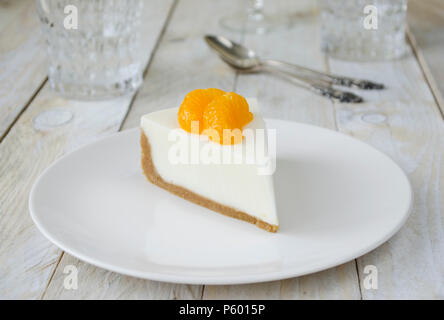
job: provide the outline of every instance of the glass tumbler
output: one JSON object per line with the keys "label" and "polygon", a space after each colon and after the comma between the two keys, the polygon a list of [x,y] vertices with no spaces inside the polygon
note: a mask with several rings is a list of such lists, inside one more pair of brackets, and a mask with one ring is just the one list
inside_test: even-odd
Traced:
{"label": "glass tumbler", "polygon": [[319,0],[321,24],[321,47],[324,52],[333,57],[346,60],[367,61],[385,60],[397,58],[403,55],[406,51],[405,32],[407,0]]}
{"label": "glass tumbler", "polygon": [[42,24],[43,32],[46,39],[49,64],[49,82],[52,89],[64,97],[83,100],[104,99],[126,94],[134,91],[142,84],[143,61],[140,48],[140,23],[143,0],[36,0],[38,14]]}

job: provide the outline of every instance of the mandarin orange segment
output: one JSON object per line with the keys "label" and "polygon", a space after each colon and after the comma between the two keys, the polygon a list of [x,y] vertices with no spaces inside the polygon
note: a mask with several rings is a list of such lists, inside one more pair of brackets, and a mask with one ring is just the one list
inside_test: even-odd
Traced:
{"label": "mandarin orange segment", "polygon": [[[212,141],[223,144],[223,130],[226,129],[238,128],[238,122],[234,114],[227,104],[225,96],[221,96],[211,102],[204,110],[202,118],[203,122],[203,129]],[[215,130],[218,136],[216,136],[209,130]]]}
{"label": "mandarin orange segment", "polygon": [[[229,92],[213,100],[204,110],[202,118],[203,122],[203,130],[214,130],[217,132],[217,136],[209,135],[209,138],[215,142],[223,144],[228,144],[239,143],[242,139],[241,128],[252,120],[253,116],[249,109],[247,101],[241,96],[233,92]],[[224,137],[224,129],[232,130],[226,132],[226,137]]]}
{"label": "mandarin orange segment", "polygon": [[223,95],[225,92],[222,90],[214,88],[210,88],[206,89],[197,89],[190,92],[186,95],[179,109],[178,116],[178,120],[181,127],[183,129],[186,131],[191,132],[191,125],[192,121],[199,121],[199,134],[202,130],[202,115],[205,107],[213,100],[217,97]]}
{"label": "mandarin orange segment", "polygon": [[241,128],[250,122],[253,118],[253,114],[249,110],[249,106],[245,98],[242,96],[233,92],[229,92],[224,95],[225,99],[225,102],[235,115],[235,116],[238,121],[238,128]]}
{"label": "mandarin orange segment", "polygon": [[242,128],[253,119],[253,115],[249,110],[249,106],[245,98],[233,92],[226,93],[220,89],[211,88],[207,89],[196,89],[187,94],[182,103],[179,109],[178,116],[179,123],[182,129],[191,132],[192,122],[199,121],[199,133],[207,134],[211,141],[223,144],[228,144],[239,143],[242,139]]}

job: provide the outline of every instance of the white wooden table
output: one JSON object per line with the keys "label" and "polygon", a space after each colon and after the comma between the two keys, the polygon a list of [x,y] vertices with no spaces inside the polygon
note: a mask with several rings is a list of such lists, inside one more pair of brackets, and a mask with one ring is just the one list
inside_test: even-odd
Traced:
{"label": "white wooden table", "polygon": [[[444,3],[439,0],[411,0],[409,11],[409,54],[401,60],[377,63],[351,63],[331,59],[320,53],[317,10],[314,1],[270,1],[268,10],[292,15],[293,25],[265,35],[230,34],[221,29],[218,21],[221,16],[236,12],[236,0],[148,0],[144,13],[144,43],[147,65],[144,84],[136,95],[98,103],[76,102],[57,97],[49,90],[42,38],[33,0],[0,1],[0,298],[51,299],[124,299],[137,298],[160,299],[267,298],[276,299],[336,298],[359,299],[409,298],[444,298],[444,203],[443,172],[444,130],[443,121],[444,63]],[[31,221],[27,202],[30,189],[37,176],[56,159],[73,148],[120,130],[136,127],[141,115],[159,108],[178,105],[186,92],[199,87],[215,87],[239,92],[245,96],[259,98],[266,116],[309,123],[343,132],[371,144],[392,157],[407,173],[413,186],[415,201],[412,213],[404,227],[389,241],[368,254],[338,267],[303,277],[252,285],[206,286],[170,284],[127,277],[89,265],[60,250],[42,236]],[[284,60],[335,73],[378,80],[386,84],[389,89],[378,92],[363,92],[366,102],[358,105],[340,104],[314,95],[271,76],[236,74],[213,54],[202,41],[202,35],[208,32],[227,35],[256,49],[261,55]],[[31,123],[36,116],[54,108],[63,108],[74,113],[74,119],[67,124],[50,130],[37,131]],[[78,270],[78,290],[64,290],[64,267],[73,264]],[[363,284],[365,265],[375,265],[378,271],[378,290],[367,290]]]}

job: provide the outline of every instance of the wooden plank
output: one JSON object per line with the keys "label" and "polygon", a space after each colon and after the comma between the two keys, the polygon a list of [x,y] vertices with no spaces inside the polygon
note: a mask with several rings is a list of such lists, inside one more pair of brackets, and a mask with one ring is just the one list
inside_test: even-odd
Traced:
{"label": "wooden plank", "polygon": [[[2,178],[0,182],[0,210],[1,214],[0,219],[0,297],[5,298],[38,298],[42,293],[61,253],[56,247],[43,237],[33,224],[29,215],[27,202],[30,189],[38,175],[57,158],[67,151],[77,146],[99,137],[118,130],[132,97],[128,97],[101,103],[82,103],[54,98],[52,93],[46,85],[21,117],[0,145],[0,174]],[[45,131],[35,130],[33,126],[33,119],[43,112],[53,110],[60,107],[67,112],[71,112],[74,116],[73,120],[65,126]]]}
{"label": "wooden plank", "polygon": [[5,0],[0,2],[0,30],[2,29],[9,24],[19,16],[20,11],[21,11],[26,7],[30,5],[32,0]]}
{"label": "wooden plank", "polygon": [[365,265],[375,265],[378,271],[378,290],[368,289],[361,283],[362,295],[364,299],[435,299],[444,297],[444,237],[444,215],[442,210],[444,203],[444,190],[441,185],[443,178],[442,170],[444,145],[444,127],[440,113],[415,57],[411,53],[404,58],[390,62],[370,63],[355,63],[329,59],[329,67],[335,73],[378,80],[388,85],[386,90],[365,93],[366,102],[357,106],[336,103],[336,120],[340,131],[371,144],[393,158],[409,176],[414,192],[414,203],[412,212],[404,227],[390,240],[370,253],[358,259],[358,268],[361,281],[368,275],[364,273]]}
{"label": "wooden plank", "polygon": [[204,299],[300,299],[359,299],[360,295],[355,264],[354,261],[337,267],[329,269],[325,271],[309,275],[280,281],[232,286],[205,286],[204,295]]}
{"label": "wooden plank", "polygon": [[41,35],[40,22],[38,19],[34,1],[30,0],[18,0],[16,1],[1,2],[0,29],[0,133],[0,141],[4,136],[19,115],[45,80],[47,75],[47,69],[45,52],[43,40]]}
{"label": "wooden plank", "polygon": [[[143,85],[138,93],[124,124],[123,129],[139,126],[140,116],[151,111],[178,105],[185,94],[192,89],[204,87],[218,87],[229,90],[233,89],[235,76],[232,71],[210,52],[202,39],[202,30],[212,30],[220,33],[219,21],[209,14],[194,14],[197,7],[201,13],[212,12],[225,13],[236,0],[214,2],[197,0],[187,0],[178,2],[167,28],[149,68]],[[68,299],[81,297],[85,299],[110,298],[130,299],[134,298],[153,299],[169,298],[180,299],[201,299],[202,286],[174,285],[160,282],[137,279],[110,272],[100,271],[96,268],[85,263],[69,259],[64,256],[44,297],[50,299],[62,297]],[[63,290],[63,281],[66,275],[62,272],[68,264],[73,264],[77,267],[79,276],[78,290]],[[103,280],[104,276],[113,280],[113,286]],[[192,24],[189,17],[193,17]]]}
{"label": "wooden plank", "polygon": [[408,4],[408,22],[411,40],[426,78],[431,88],[437,102],[441,108],[441,112],[444,116],[444,67],[442,60],[444,49],[444,2],[439,0],[410,0]]}
{"label": "wooden plank", "polygon": [[[359,284],[354,260],[344,265],[311,275],[287,280],[248,285],[230,286],[205,286],[203,299],[222,299],[226,298],[241,299],[317,299],[321,298],[338,299],[360,299]],[[272,14],[286,17],[290,11],[295,19],[294,23],[288,27],[283,26],[265,35],[245,35],[245,42],[247,46],[255,49],[261,56],[290,62],[321,70],[326,68],[325,59],[319,48],[319,33],[314,3],[310,1],[300,1],[292,3],[291,9],[288,2],[278,2],[274,3]],[[261,105],[261,110],[265,117],[269,117],[308,123],[335,129],[335,113],[332,103],[327,99],[314,95],[306,90],[300,89],[291,84],[269,75],[241,75],[237,82],[236,91],[246,96],[257,97]]]}
{"label": "wooden plank", "polygon": [[[201,293],[199,286],[195,286],[175,284],[170,284],[152,281],[147,281],[114,273],[83,262],[65,253],[59,266],[44,297],[46,299],[105,299],[109,300],[114,299],[200,299]],[[66,266],[75,266],[78,271],[78,288],[75,290],[66,290],[63,285],[66,274],[62,273]]]}
{"label": "wooden plank", "polygon": [[[218,59],[205,43],[203,39],[206,30],[215,34],[224,33],[217,18],[210,14],[193,15],[197,7],[200,12],[216,12],[221,16],[228,14],[237,2],[233,0],[210,3],[199,0],[187,0],[179,2],[175,13],[156,54],[143,87],[139,92],[124,124],[123,129],[138,127],[141,116],[146,113],[169,107],[180,105],[184,96],[190,91],[197,88],[215,87],[225,90],[232,90],[235,85],[235,75],[229,67]],[[234,35],[235,40],[240,40],[241,35]],[[189,17],[193,17],[193,23],[190,23]]]}
{"label": "wooden plank", "polygon": [[[36,228],[30,218],[27,205],[30,188],[37,177],[47,166],[62,154],[78,146],[114,132],[118,131],[132,101],[132,96],[126,96],[111,100],[99,102],[79,102],[55,97],[46,84],[9,132],[0,145],[0,216],[0,299],[17,298],[37,299],[42,296],[61,256],[61,251],[44,238]],[[173,1],[153,0],[152,6],[148,6],[145,10],[147,15],[144,21],[146,32],[144,38],[147,58],[149,56],[164,25]],[[44,112],[51,111],[60,109],[73,115],[73,119],[65,125],[46,130],[36,130],[33,126],[33,120]]]}

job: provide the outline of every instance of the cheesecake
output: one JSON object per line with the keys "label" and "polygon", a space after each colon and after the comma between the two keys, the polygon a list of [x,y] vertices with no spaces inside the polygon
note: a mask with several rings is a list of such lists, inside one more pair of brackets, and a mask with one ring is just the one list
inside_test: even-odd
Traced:
{"label": "cheesecake", "polygon": [[224,215],[251,223],[269,232],[277,232],[279,225],[276,210],[273,180],[274,164],[275,160],[268,145],[270,139],[265,127],[265,123],[261,116],[258,104],[255,99],[245,99],[238,94],[217,89],[198,89],[190,92],[185,98],[179,108],[164,109],[141,116],[141,141],[142,156],[141,161],[143,172],[149,181],[177,196]]}

